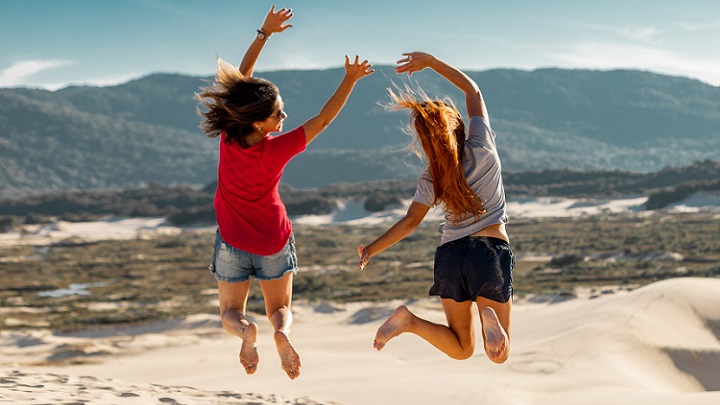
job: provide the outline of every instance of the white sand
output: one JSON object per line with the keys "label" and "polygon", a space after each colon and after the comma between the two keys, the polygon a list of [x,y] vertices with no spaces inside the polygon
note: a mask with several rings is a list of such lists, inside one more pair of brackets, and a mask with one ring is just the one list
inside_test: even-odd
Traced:
{"label": "white sand", "polygon": [[[583,199],[561,198],[521,198],[508,200],[508,213],[511,218],[577,217],[611,213],[615,214],[644,212],[649,214],[653,211],[642,211],[642,206],[647,200],[646,196],[620,199],[605,199],[589,198]],[[336,224],[340,223],[350,225],[374,225],[397,221],[405,214],[412,200],[405,200],[402,204],[384,211],[375,213],[365,211],[361,202],[354,201],[346,202],[341,200],[336,211],[327,215],[310,215],[293,218],[293,222],[298,224],[313,225]],[[673,211],[692,212],[713,209],[712,200],[705,198],[702,205],[693,203],[692,208],[681,204],[673,206]],[[427,220],[443,220],[442,210],[434,209],[428,213]]]}
{"label": "white sand", "polygon": [[[0,246],[5,246],[21,244],[39,246],[65,242],[76,243],[101,240],[146,239],[165,234],[177,234],[184,229],[167,224],[164,218],[111,218],[103,221],[76,223],[57,221],[52,224],[24,226],[22,230],[0,233]],[[512,220],[522,218],[576,217],[613,213],[618,214],[652,215],[655,211],[645,211],[641,208],[647,199],[645,196],[619,199],[602,199],[590,198],[582,199],[560,198],[527,198],[509,199],[508,204],[508,214]],[[368,212],[363,209],[363,203],[359,201],[340,201],[337,208],[333,213],[325,215],[306,215],[292,218],[293,224],[312,225],[343,224],[348,225],[374,225],[391,223],[401,219],[412,201],[406,199],[403,203],[380,212]],[[711,193],[700,193],[690,197],[686,200],[668,207],[664,212],[701,212],[720,213],[720,195]],[[435,208],[428,213],[426,220],[443,220],[442,210]],[[211,227],[196,229],[203,232]]]}
{"label": "white sand", "polygon": [[[575,404],[630,404],[635,405],[720,404],[720,279],[672,279],[632,291],[564,301],[523,299],[514,306],[511,357],[505,365],[495,365],[485,358],[480,341],[474,357],[463,362],[449,359],[415,336],[403,335],[390,342],[381,353],[371,348],[375,330],[399,302],[380,304],[351,304],[343,306],[296,304],[292,340],[303,357],[302,376],[291,382],[281,370],[266,318],[255,315],[261,327],[259,350],[261,361],[256,375],[245,375],[237,357],[241,341],[223,332],[216,315],[197,315],[184,320],[133,327],[106,329],[63,337],[48,331],[14,332],[0,330],[0,404],[142,404],[165,403],[202,404],[495,404]],[[165,226],[162,219],[150,218],[79,224],[62,223],[26,229],[24,233],[0,234],[0,244],[25,244],[42,245],[64,241],[141,238],[181,230]],[[553,199],[510,202],[509,209],[513,217],[571,216],[634,211],[645,199],[609,201]],[[297,218],[296,223],[376,224],[398,219],[405,207],[369,215],[356,203],[349,203],[330,216]],[[410,309],[430,320],[445,322],[439,303],[430,299],[410,303]],[[687,212],[689,205],[678,204],[673,210]],[[707,206],[705,198],[690,209]],[[38,312],[38,324],[42,325],[42,314]]]}
{"label": "white sand", "polygon": [[[518,304],[514,307],[511,358],[503,365],[496,365],[487,360],[479,344],[474,357],[463,362],[449,359],[415,336],[403,335],[390,342],[381,353],[372,349],[372,339],[376,329],[399,301],[380,305],[354,304],[343,306],[296,304],[296,319],[292,337],[303,358],[302,376],[291,382],[280,369],[267,320],[257,316],[261,329],[259,341],[260,364],[256,375],[246,376],[237,359],[240,341],[222,332],[216,316],[195,316],[183,322],[168,322],[140,327],[89,332],[81,335],[60,337],[44,331],[26,335],[4,332],[0,333],[0,403],[58,403],[87,398],[92,403],[140,404],[171,398],[180,403],[301,403],[386,404],[631,404],[635,405],[720,404],[720,279],[687,279],[666,280],[631,292],[603,295],[594,299],[576,299],[554,304]],[[445,319],[437,303],[431,299],[410,303],[411,310],[440,323]],[[56,366],[31,366],[51,357],[73,356],[77,359],[95,364]]]}
{"label": "white sand", "polygon": [[180,228],[167,225],[165,218],[112,218],[108,220],[78,223],[59,221],[42,225],[25,225],[23,229],[5,233],[0,233],[0,246],[4,246],[20,244],[40,246],[64,242],[88,242],[100,240],[125,240],[138,238],[145,239],[164,234],[176,234],[182,232]]}

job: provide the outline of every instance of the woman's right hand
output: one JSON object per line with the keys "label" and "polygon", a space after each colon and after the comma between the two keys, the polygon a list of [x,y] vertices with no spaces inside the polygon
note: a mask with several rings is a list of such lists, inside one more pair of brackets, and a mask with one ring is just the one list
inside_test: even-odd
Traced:
{"label": "woman's right hand", "polygon": [[354,61],[351,61],[349,56],[345,55],[345,65],[346,77],[351,79],[354,81],[360,80],[362,78],[370,75],[375,72],[372,68],[372,64],[365,60],[361,62],[359,60],[359,56],[357,55],[355,56]]}
{"label": "woman's right hand", "polygon": [[395,69],[396,73],[400,74],[403,73],[407,73],[412,77],[412,73],[420,71],[430,66],[435,57],[430,54],[422,52],[411,52],[409,53],[403,53],[404,58],[395,62],[399,65]]}
{"label": "woman's right hand", "polygon": [[275,5],[273,5],[267,15],[262,25],[261,30],[267,35],[281,32],[293,26],[290,24],[282,25],[293,16],[292,9],[290,8],[282,8],[275,12]]}

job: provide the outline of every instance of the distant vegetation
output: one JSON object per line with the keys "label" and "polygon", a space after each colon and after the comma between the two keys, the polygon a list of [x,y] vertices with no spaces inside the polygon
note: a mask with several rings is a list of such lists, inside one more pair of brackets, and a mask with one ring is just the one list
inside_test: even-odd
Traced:
{"label": "distant vegetation", "polygon": [[670,187],[651,193],[645,205],[646,209],[653,210],[663,208],[671,204],[682,201],[689,196],[699,193],[705,192],[712,193],[720,193],[720,179],[714,180],[684,182],[674,187]]}
{"label": "distant vegetation", "polygon": [[617,196],[639,194],[652,195],[657,192],[679,188],[688,191],[682,197],[692,194],[691,188],[679,187],[685,183],[701,182],[706,191],[717,190],[717,185],[713,186],[720,177],[720,160],[705,160],[696,162],[688,166],[676,167],[666,167],[659,171],[648,173],[632,172],[616,170],[608,171],[547,170],[520,172],[507,172],[503,174],[506,185],[506,193],[510,196],[556,196],[573,197],[596,196]]}
{"label": "distant vegetation", "polygon": [[[720,88],[689,79],[635,71],[601,71],[544,69],[532,71],[496,70],[468,73],[478,82],[488,102],[492,124],[506,173],[548,170],[650,172],[669,166],[685,166],[704,159],[720,159]],[[167,185],[188,184],[199,187],[212,181],[216,173],[217,139],[208,139],[200,132],[194,93],[210,79],[169,74],[155,74],[112,87],[71,87],[52,92],[32,89],[0,89],[0,199],[63,191],[141,188],[154,183]],[[377,66],[378,73],[360,82],[341,114],[325,133],[289,164],[282,181],[295,188],[315,188],[342,182],[356,183],[379,180],[416,178],[421,162],[402,149],[409,139],[401,130],[408,114],[387,112],[380,104],[387,102],[387,88],[407,81],[406,77],[393,74],[390,66]],[[265,72],[257,73],[279,84],[289,116],[284,125],[290,130],[318,112],[342,77],[342,69]],[[433,72],[420,72],[412,77],[432,96],[460,98],[458,91]]]}
{"label": "distant vegetation", "polygon": [[[217,314],[217,283],[207,269],[212,253],[214,233],[211,229],[156,237],[82,243],[56,243],[40,249],[30,245],[0,246],[0,255],[11,260],[0,260],[0,325],[6,330],[22,332],[28,329],[47,328],[57,331],[70,331],[114,325],[138,324],[155,320],[183,318],[196,313]],[[581,287],[589,290],[593,298],[612,292],[613,286],[630,289],[673,277],[720,277],[720,246],[717,242],[717,219],[711,214],[685,214],[630,216],[610,214],[590,217],[515,220],[508,225],[517,262],[512,275],[515,299],[526,297],[533,300],[572,299]],[[293,301],[325,304],[420,299],[426,297],[433,278],[433,254],[438,242],[437,223],[422,224],[411,236],[374,258],[364,272],[357,271],[357,245],[368,242],[385,230],[384,226],[352,226],[336,225],[321,227],[300,225],[295,227],[300,271],[294,280]],[[89,283],[90,295],[74,295],[57,298],[39,293],[67,288],[71,283]],[[259,287],[255,283],[250,290],[248,309],[255,316],[264,312],[264,302]]]}
{"label": "distant vegetation", "polygon": [[[171,187],[156,183],[138,189],[55,193],[32,196],[19,199],[0,200],[0,215],[6,218],[0,227],[22,222],[29,223],[46,221],[53,217],[68,221],[81,221],[107,216],[163,216],[178,225],[214,222],[213,200],[216,183],[212,182],[201,189],[184,185]],[[720,161],[705,160],[686,167],[670,167],[654,173],[642,173],[611,171],[582,172],[566,170],[547,170],[531,172],[504,173],[507,198],[548,196],[563,197],[616,197],[624,195],[649,195],[646,209],[657,209],[679,201],[697,192],[720,192]],[[315,189],[297,189],[281,184],[280,193],[290,215],[327,214],[336,208],[339,200],[363,200],[366,211],[379,211],[413,196],[416,185],[416,180],[384,180],[364,183],[338,183]]]}

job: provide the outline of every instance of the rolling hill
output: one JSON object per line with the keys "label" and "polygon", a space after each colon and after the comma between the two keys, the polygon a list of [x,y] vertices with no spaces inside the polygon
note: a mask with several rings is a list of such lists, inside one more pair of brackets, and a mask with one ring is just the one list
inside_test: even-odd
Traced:
{"label": "rolling hill", "polygon": [[[542,69],[533,71],[495,70],[468,73],[478,82],[486,98],[505,171],[522,171],[547,169],[653,171],[669,166],[680,166],[704,159],[720,159],[720,88],[691,79],[627,70],[605,71]],[[194,93],[212,79],[171,74],[154,74],[113,87],[70,87],[53,92],[34,89],[0,89],[0,197],[15,197],[46,192],[140,187],[148,183],[205,185],[215,177],[217,140],[206,138],[200,130]],[[320,187],[331,183],[416,178],[421,162],[404,148],[410,139],[401,130],[407,119],[406,112],[387,112],[382,105],[388,101],[386,88],[406,83],[408,78],[392,73],[392,67],[378,66],[376,73],[360,82],[342,113],[325,133],[289,164],[282,182],[297,188]],[[279,84],[289,117],[284,128],[296,127],[319,110],[341,79],[342,69],[266,72],[257,74]],[[460,93],[433,72],[420,72],[412,77],[430,96],[460,98]]]}

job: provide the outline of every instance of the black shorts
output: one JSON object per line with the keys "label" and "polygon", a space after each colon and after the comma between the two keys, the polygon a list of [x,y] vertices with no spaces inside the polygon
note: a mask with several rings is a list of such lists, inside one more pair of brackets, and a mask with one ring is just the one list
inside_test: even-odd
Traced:
{"label": "black shorts", "polygon": [[435,254],[434,269],[434,285],[430,288],[429,295],[452,299],[458,302],[471,300],[475,301],[478,296],[502,303],[508,302],[512,296],[512,273],[515,263],[514,256],[507,242],[499,238],[476,236],[469,236],[446,243],[438,247]]}

